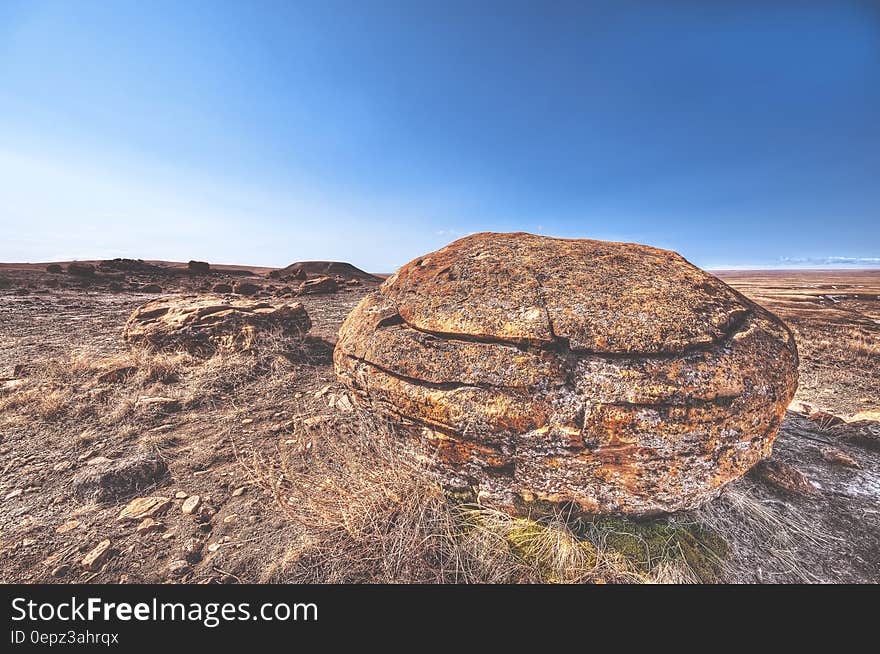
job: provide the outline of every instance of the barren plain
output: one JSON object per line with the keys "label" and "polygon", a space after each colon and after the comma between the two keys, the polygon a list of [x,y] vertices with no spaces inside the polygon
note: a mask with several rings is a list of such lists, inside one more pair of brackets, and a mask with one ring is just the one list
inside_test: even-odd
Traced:
{"label": "barren plain", "polygon": [[[224,267],[203,273],[160,262],[122,262],[83,276],[46,272],[46,264],[0,264],[0,579],[4,583],[89,582],[97,583],[388,582],[853,582],[880,582],[880,271],[720,271],[719,277],[784,320],[795,334],[800,357],[799,386],[770,458],[698,511],[647,520],[583,516],[557,508],[542,515],[511,518],[472,506],[469,499],[446,495],[394,452],[394,427],[359,416],[333,373],[332,352],[342,319],[381,280],[365,277],[327,294],[302,294],[267,268]],[[258,298],[304,303],[314,325],[306,338],[292,342],[268,337],[250,352],[199,358],[187,353],[149,353],[126,348],[121,327],[135,308],[160,294],[209,291],[218,284],[253,283]]]}

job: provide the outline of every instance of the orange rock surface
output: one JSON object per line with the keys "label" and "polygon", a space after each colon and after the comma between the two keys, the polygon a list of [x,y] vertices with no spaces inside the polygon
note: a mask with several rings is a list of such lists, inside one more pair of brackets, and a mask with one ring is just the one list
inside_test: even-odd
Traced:
{"label": "orange rock surface", "polygon": [[595,513],[646,514],[690,508],[716,495],[723,486],[769,455],[776,432],[797,385],[797,353],[791,333],[775,316],[675,253],[635,244],[559,239],[523,233],[472,235],[407,264],[356,307],[342,326],[334,357],[337,374],[353,391],[357,402],[407,425],[414,447],[430,458],[445,484],[472,487],[488,502],[509,506],[532,500],[569,501]]}
{"label": "orange rock surface", "polygon": [[233,299],[215,295],[197,295],[193,296],[169,296],[149,302],[134,311],[124,327],[123,336],[127,343],[158,349],[184,349],[200,352],[210,352],[220,348],[247,349],[259,331],[272,331],[288,336],[302,335],[311,328],[310,318],[301,303],[285,304],[242,298]]}

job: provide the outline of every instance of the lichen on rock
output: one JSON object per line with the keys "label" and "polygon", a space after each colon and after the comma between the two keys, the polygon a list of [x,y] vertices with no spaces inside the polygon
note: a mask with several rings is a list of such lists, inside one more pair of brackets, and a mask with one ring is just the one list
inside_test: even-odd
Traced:
{"label": "lichen on rock", "polygon": [[240,298],[233,299],[217,295],[166,296],[147,303],[133,312],[124,327],[123,336],[127,344],[142,346],[157,350],[182,349],[197,353],[210,353],[220,349],[246,350],[260,334],[275,333],[289,337],[303,336],[311,327],[311,321],[301,302],[290,304]]}
{"label": "lichen on rock", "polygon": [[553,238],[517,233],[472,235],[407,264],[355,308],[343,324],[334,356],[337,375],[353,390],[356,402],[405,424],[415,450],[431,459],[444,484],[476,488],[483,500],[505,506],[531,501],[572,502],[592,513],[649,514],[695,507],[770,454],[775,434],[796,387],[797,354],[792,334],[778,318],[673,252],[634,244]]}

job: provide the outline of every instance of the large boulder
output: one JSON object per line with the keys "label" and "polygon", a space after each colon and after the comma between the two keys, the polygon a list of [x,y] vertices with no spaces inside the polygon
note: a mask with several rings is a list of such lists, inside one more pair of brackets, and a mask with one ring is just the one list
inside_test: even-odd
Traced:
{"label": "large boulder", "polygon": [[691,508],[712,497],[770,453],[775,435],[796,388],[797,352],[791,332],[778,318],[673,252],[635,244],[559,239],[519,233],[472,235],[407,264],[355,308],[343,324],[334,356],[337,376],[350,387],[357,402],[406,425],[414,449],[428,455],[444,484],[473,487],[485,500],[509,508],[536,500],[571,502],[592,513],[647,514]]}
{"label": "large boulder", "polygon": [[311,327],[311,320],[301,303],[285,304],[239,298],[235,299],[213,295],[190,295],[184,296],[166,297],[149,302],[135,310],[124,327],[124,338],[129,344],[145,346],[155,349],[184,349],[195,352],[209,353],[217,349],[248,349],[260,332],[271,332],[290,337],[302,337]]}

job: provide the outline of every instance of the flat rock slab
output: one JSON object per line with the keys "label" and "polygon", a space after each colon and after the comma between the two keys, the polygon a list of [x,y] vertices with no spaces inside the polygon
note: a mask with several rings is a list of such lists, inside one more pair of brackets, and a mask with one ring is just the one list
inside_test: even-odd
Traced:
{"label": "flat rock slab", "polygon": [[170,498],[159,496],[151,496],[133,499],[122,511],[116,519],[122,521],[141,521],[146,518],[152,518],[163,513],[171,506],[172,502]]}
{"label": "flat rock slab", "polygon": [[311,329],[311,321],[301,302],[291,304],[222,296],[211,294],[164,297],[147,303],[134,311],[124,327],[123,336],[127,343],[162,350],[184,349],[198,353],[209,353],[219,349],[248,349],[260,333],[277,333],[286,337],[300,337]]}
{"label": "flat rock slab", "polygon": [[354,309],[342,326],[334,355],[336,374],[351,389],[356,403],[406,424],[416,450],[430,460],[445,484],[472,487],[487,501],[510,507],[530,501],[575,502],[588,512],[646,514],[695,507],[767,456],[797,384],[797,352],[791,332],[778,318],[675,253],[634,244],[548,238],[526,234],[476,234],[408,263]]}

